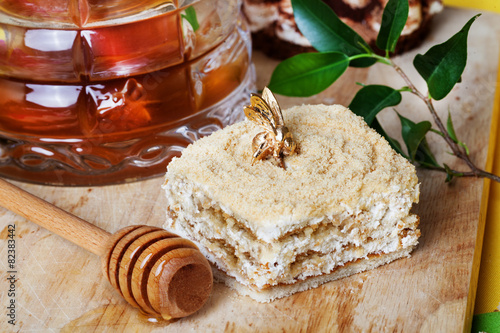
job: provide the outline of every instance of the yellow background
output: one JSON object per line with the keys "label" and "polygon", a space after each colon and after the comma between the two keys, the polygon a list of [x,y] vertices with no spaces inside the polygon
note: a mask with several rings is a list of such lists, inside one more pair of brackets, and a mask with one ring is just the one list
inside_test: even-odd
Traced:
{"label": "yellow background", "polygon": [[482,10],[487,10],[496,12],[500,13],[500,1],[498,0],[445,0],[442,2],[446,5],[453,6],[457,6]]}

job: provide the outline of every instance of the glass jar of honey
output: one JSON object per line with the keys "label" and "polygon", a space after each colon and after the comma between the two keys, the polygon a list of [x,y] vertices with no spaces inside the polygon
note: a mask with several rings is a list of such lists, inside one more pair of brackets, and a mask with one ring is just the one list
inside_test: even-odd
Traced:
{"label": "glass jar of honey", "polygon": [[106,0],[3,0],[0,5],[0,175],[12,179],[37,183],[65,185],[97,185],[127,182],[163,174],[169,161],[190,143],[242,118],[242,108],[254,86],[255,76],[251,60],[251,43],[248,29],[240,15],[239,0]]}

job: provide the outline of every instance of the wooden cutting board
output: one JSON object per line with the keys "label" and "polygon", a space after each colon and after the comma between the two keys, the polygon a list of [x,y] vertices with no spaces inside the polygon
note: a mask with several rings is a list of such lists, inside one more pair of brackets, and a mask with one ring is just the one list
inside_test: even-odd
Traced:
{"label": "wooden cutting board", "polygon": [[[0,296],[2,303],[0,321],[0,331],[47,332],[55,331],[70,332],[131,332],[140,331],[183,332],[187,331],[204,332],[332,332],[336,331],[371,332],[454,332],[467,331],[471,321],[484,222],[481,209],[484,180],[462,179],[450,184],[444,184],[444,174],[420,170],[421,198],[414,211],[421,217],[421,240],[411,258],[401,259],[377,269],[326,284],[318,288],[267,304],[260,304],[246,297],[242,297],[222,285],[215,285],[212,296],[202,309],[190,317],[170,322],[153,322],[126,304],[102,276],[99,258],[31,223],[0,208]],[[477,19],[470,32],[469,62],[462,81],[445,100],[435,104],[445,120],[449,108],[453,115],[457,133],[471,148],[473,160],[483,167],[486,161],[497,69],[500,28],[499,15],[488,13]],[[162,178],[116,186],[71,188],[41,186],[18,183],[23,188],[111,232],[131,224],[163,225],[165,211],[165,198],[160,188]],[[382,64],[369,69],[351,69],[332,87],[317,96],[307,99],[281,98],[284,107],[304,102],[348,104],[357,89],[356,81],[367,83],[386,83],[397,88],[405,84]],[[432,33],[420,49],[395,59],[421,88],[426,89],[411,65],[414,54],[424,52],[432,45],[444,41],[460,29],[476,11],[447,9],[433,22]],[[7,294],[7,250],[8,224],[16,225],[16,326],[7,324],[6,306],[10,298]],[[415,98],[405,93],[404,103],[397,107],[398,111],[414,120],[428,119],[428,113]],[[256,52],[255,59],[258,75],[258,88],[263,87],[276,63]],[[438,159],[460,169],[462,165],[446,153],[447,149],[435,135],[429,135],[429,141]],[[394,137],[400,129],[393,111],[387,110],[382,113],[382,121]]]}

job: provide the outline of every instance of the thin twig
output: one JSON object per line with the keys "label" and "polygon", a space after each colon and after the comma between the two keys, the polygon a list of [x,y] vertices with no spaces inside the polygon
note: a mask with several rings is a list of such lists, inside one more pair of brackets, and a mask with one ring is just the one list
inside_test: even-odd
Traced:
{"label": "thin twig", "polygon": [[447,173],[451,172],[452,175],[456,177],[482,177],[491,179],[495,181],[500,182],[500,177],[480,169],[476,168],[476,172],[470,171],[458,171],[453,169],[449,169],[448,171],[444,168],[432,166],[427,166],[424,168],[445,173]]}
{"label": "thin twig", "polygon": [[[467,165],[471,171],[469,172],[459,172],[454,170],[450,170],[455,176],[459,175],[462,177],[483,177],[491,179],[497,182],[500,182],[500,177],[477,167],[471,160],[465,149],[459,145],[451,138],[442,121],[438,115],[435,109],[431,98],[424,95],[418,90],[402,69],[391,60],[390,59],[390,64],[403,79],[413,94],[420,98],[425,103],[433,118],[435,123],[443,135],[442,136],[456,157],[462,159]],[[447,172],[441,168],[436,168],[436,170]]]}

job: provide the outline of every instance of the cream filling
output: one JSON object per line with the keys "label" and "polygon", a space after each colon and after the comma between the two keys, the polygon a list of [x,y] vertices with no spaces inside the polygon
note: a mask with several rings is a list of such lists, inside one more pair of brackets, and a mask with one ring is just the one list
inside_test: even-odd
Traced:
{"label": "cream filling", "polygon": [[[377,240],[370,239],[361,246],[355,246],[347,240],[325,240],[332,245],[333,250],[327,253],[311,250],[304,252],[300,252],[300,246],[296,248],[284,246],[281,252],[285,255],[281,257],[261,258],[266,260],[261,261],[252,257],[249,252],[242,252],[242,249],[231,241],[218,238],[210,238],[203,234],[201,230],[172,214],[166,226],[182,236],[193,239],[200,245],[200,249],[208,259],[220,269],[236,279],[240,283],[255,289],[262,289],[281,284],[292,284],[300,280],[304,280],[310,277],[331,273],[337,268],[360,259],[366,259],[369,255],[391,253],[403,248],[413,248],[418,242],[419,232],[414,230],[404,230],[395,236]],[[254,247],[262,247],[262,244],[255,244]],[[322,237],[314,237],[316,242]],[[292,238],[296,238],[295,234]]]}
{"label": "cream filling", "polygon": [[434,15],[440,13],[444,8],[444,7],[441,1],[437,0],[435,0],[430,4],[429,9],[429,15]]}
{"label": "cream filling", "polygon": [[242,9],[244,14],[247,19],[250,31],[255,32],[267,28],[269,25],[278,20],[279,14],[279,10],[278,3],[273,4],[271,3],[262,3],[258,4],[254,3],[244,2]]}
{"label": "cream filling", "polygon": [[[251,232],[257,240],[267,243],[275,242],[285,235],[307,227],[312,227],[326,221],[339,225],[343,224],[345,220],[356,218],[361,221],[363,229],[351,231],[357,246],[365,240],[361,237],[355,235],[370,230],[373,234],[373,238],[379,238],[378,229],[379,225],[390,224],[394,221],[400,220],[409,215],[412,204],[418,202],[419,188],[418,184],[412,189],[404,189],[394,186],[385,193],[375,193],[368,198],[360,202],[355,207],[343,206],[340,214],[331,213],[331,215],[296,220],[293,216],[283,216],[277,221],[263,221],[251,223],[244,218],[238,216],[231,209],[211,198],[209,188],[203,185],[199,185],[179,177],[172,179],[167,177],[166,183],[162,186],[167,195],[168,204],[172,210],[179,211],[180,217],[188,220],[195,219],[202,223],[209,224],[213,223],[210,217],[200,213],[205,209],[211,207],[221,211],[234,219],[235,223],[243,226]],[[224,232],[225,225],[219,227],[219,232]],[[237,237],[241,235],[227,235]]]}
{"label": "cream filling", "polygon": [[409,214],[409,207],[413,201],[409,198],[396,200],[392,205],[385,202],[376,202],[369,211],[347,209],[343,215],[309,221],[300,228],[278,239],[265,240],[256,238],[254,231],[246,224],[241,222],[215,201],[210,199],[198,185],[177,179],[168,181],[164,186],[167,196],[168,206],[166,227],[183,236],[193,239],[201,244],[202,250],[220,268],[243,284],[262,288],[267,285],[292,283],[296,280],[331,272],[334,268],[354,260],[376,253],[390,253],[402,247],[409,247],[417,244],[418,234],[418,217]]}
{"label": "cream filling", "polygon": [[311,45],[307,38],[302,35],[299,31],[293,17],[293,10],[290,1],[285,1],[280,4],[280,11],[286,14],[284,15],[279,15],[276,21],[277,22],[275,32],[278,38],[285,41],[298,45],[305,47],[310,47]]}
{"label": "cream filling", "polygon": [[372,1],[368,0],[352,0],[348,1],[343,1],[352,8],[354,9],[358,9],[366,7]]}

